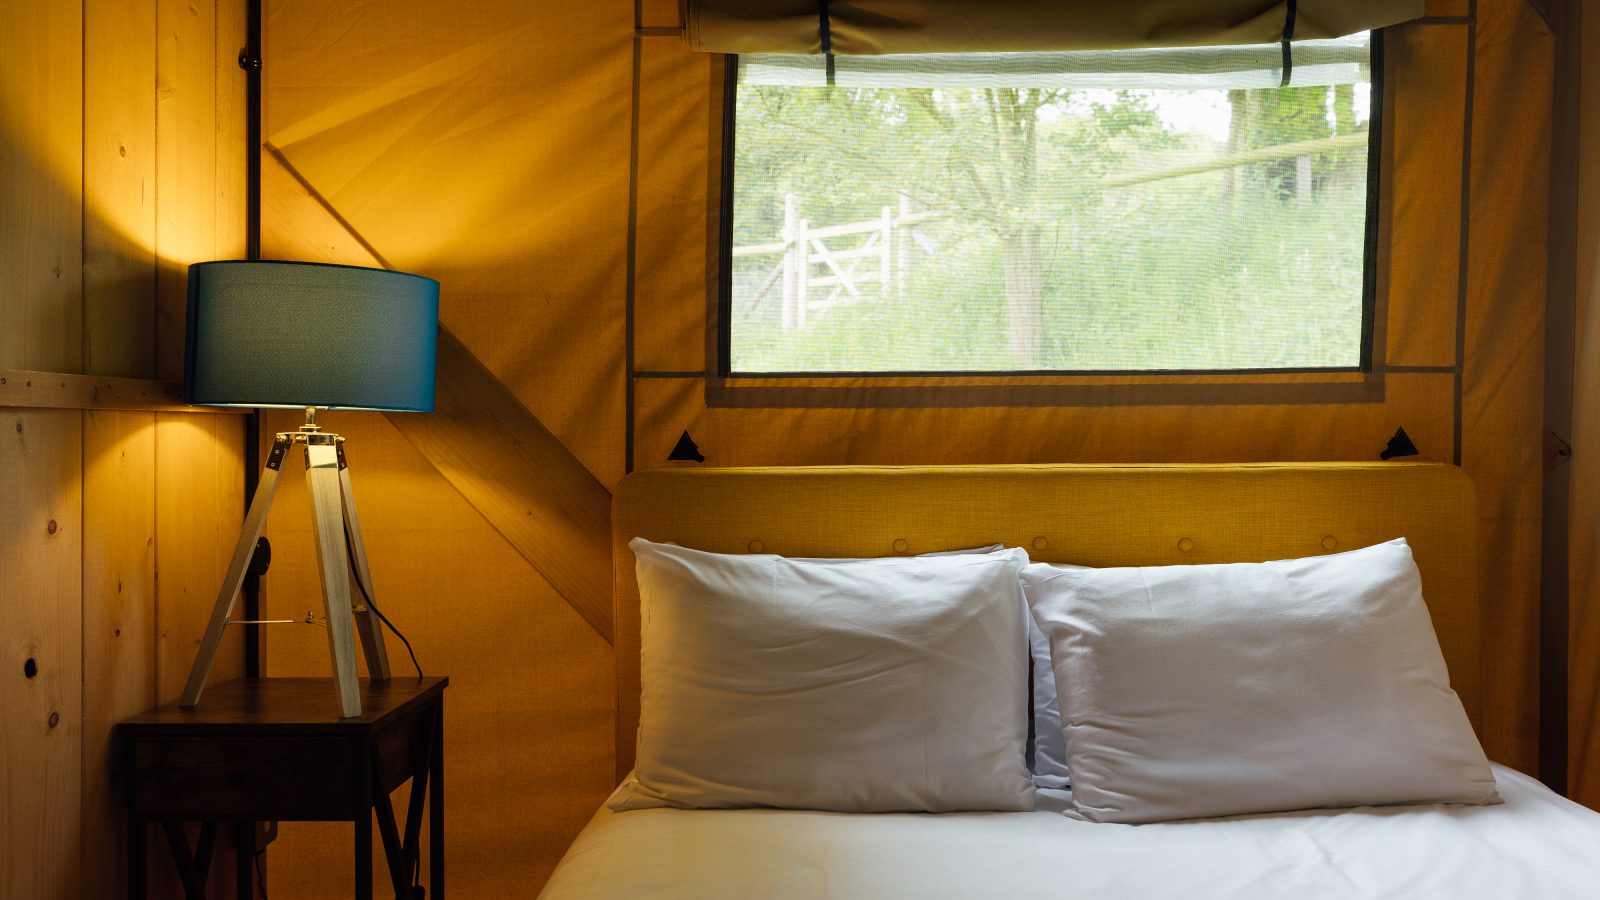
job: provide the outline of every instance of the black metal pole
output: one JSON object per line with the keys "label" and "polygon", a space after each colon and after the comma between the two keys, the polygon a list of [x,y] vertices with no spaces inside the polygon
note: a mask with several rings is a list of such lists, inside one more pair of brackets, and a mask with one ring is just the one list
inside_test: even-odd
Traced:
{"label": "black metal pole", "polygon": [[[261,259],[261,171],[260,162],[262,137],[262,0],[246,0],[247,20],[246,46],[240,51],[239,64],[246,76],[246,258],[253,261]],[[260,480],[259,444],[261,429],[261,412],[255,410],[246,418],[244,464],[245,505],[247,510]],[[253,564],[242,585],[244,619],[252,621],[261,619],[260,577]],[[256,678],[262,675],[259,625],[245,625],[245,677]]]}
{"label": "black metal pole", "polygon": [[246,74],[247,153],[246,158],[246,258],[252,260],[261,259],[261,181],[260,152],[262,138],[262,0],[246,0],[247,12],[247,44],[240,52],[239,63]]}

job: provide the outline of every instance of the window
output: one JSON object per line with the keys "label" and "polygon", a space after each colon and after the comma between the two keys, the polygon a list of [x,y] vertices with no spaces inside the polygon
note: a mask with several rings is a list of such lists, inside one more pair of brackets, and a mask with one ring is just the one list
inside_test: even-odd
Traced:
{"label": "window", "polygon": [[1289,87],[1284,87],[1280,46],[1023,54],[856,57],[747,56],[738,58],[729,104],[731,183],[725,194],[723,368],[730,375],[1364,370],[1367,366],[1374,279],[1375,164],[1377,39],[1364,35],[1295,44]]}

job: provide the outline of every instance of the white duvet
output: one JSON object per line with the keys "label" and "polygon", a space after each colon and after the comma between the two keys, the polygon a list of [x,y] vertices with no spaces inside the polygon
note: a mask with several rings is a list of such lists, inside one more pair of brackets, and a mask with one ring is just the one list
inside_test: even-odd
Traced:
{"label": "white duvet", "polygon": [[1526,775],[1496,765],[1494,770],[1503,806],[1423,806],[1304,812],[1137,826],[1087,823],[1050,812],[868,815],[768,810],[698,811],[659,809],[614,813],[602,808],[573,844],[541,895],[546,900],[602,898],[827,898],[875,900],[898,898],[1183,898],[1451,898],[1600,899],[1600,816],[1554,794]]}

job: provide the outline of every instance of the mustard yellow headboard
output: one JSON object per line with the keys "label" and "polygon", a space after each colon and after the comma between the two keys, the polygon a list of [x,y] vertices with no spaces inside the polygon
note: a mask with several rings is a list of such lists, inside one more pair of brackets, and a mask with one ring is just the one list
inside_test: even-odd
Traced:
{"label": "mustard yellow headboard", "polygon": [[1479,570],[1474,489],[1457,467],[1421,463],[1332,464],[959,466],[955,467],[822,467],[750,469],[663,469],[634,473],[621,481],[614,500],[613,533],[618,708],[617,767],[619,778],[633,766],[640,699],[640,611],[633,556],[626,543],[635,536],[724,553],[765,552],[791,556],[860,557],[913,554],[996,543],[1025,548],[1035,560],[1098,566],[1188,564],[1289,558],[1353,549],[1404,535],[1412,546],[1423,577],[1424,591],[1452,678],[1473,723],[1481,728]]}

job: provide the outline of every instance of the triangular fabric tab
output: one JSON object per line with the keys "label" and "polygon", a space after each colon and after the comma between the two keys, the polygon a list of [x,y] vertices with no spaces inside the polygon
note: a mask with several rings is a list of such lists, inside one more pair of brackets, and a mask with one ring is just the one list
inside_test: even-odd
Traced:
{"label": "triangular fabric tab", "polygon": [[703,464],[705,457],[700,453],[697,445],[688,432],[685,430],[668,457],[668,461],[692,461]]}
{"label": "triangular fabric tab", "polygon": [[1389,460],[1396,457],[1415,456],[1421,453],[1401,426],[1390,439],[1387,446],[1380,454],[1381,460]]}

